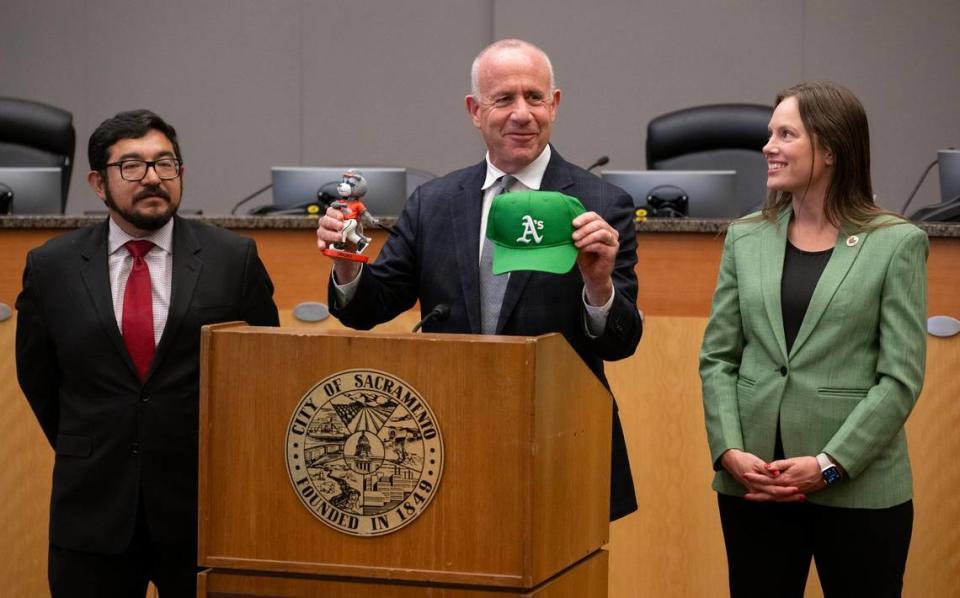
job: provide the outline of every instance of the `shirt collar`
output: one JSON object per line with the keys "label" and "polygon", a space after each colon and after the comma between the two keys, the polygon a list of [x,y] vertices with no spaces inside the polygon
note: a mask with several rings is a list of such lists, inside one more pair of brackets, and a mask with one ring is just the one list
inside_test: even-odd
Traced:
{"label": "shirt collar", "polygon": [[[541,185],[544,174],[550,160],[552,152],[549,144],[547,144],[542,152],[535,160],[513,175],[525,188],[532,190],[539,190]],[[487,190],[499,179],[506,174],[501,170],[492,164],[490,158],[488,151],[486,157],[487,172],[485,181],[481,190]]]}
{"label": "shirt collar", "polygon": [[172,237],[174,222],[175,218],[171,218],[165,225],[143,237],[139,238],[131,236],[124,231],[114,222],[113,218],[108,217],[108,224],[109,228],[108,239],[108,254],[112,254],[121,249],[128,241],[135,240],[147,240],[152,242],[158,247],[168,253],[172,253]]}

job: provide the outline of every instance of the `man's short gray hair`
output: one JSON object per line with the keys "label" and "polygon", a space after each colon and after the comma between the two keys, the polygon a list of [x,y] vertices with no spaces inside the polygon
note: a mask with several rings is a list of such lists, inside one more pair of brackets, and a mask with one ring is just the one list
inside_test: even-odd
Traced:
{"label": "man's short gray hair", "polygon": [[471,71],[471,95],[475,97],[479,95],[479,67],[482,60],[489,53],[506,49],[529,49],[540,55],[544,61],[548,69],[550,85],[550,92],[556,89],[554,71],[549,56],[539,47],[529,42],[523,40],[511,38],[496,41],[485,48],[477,55],[472,64]]}

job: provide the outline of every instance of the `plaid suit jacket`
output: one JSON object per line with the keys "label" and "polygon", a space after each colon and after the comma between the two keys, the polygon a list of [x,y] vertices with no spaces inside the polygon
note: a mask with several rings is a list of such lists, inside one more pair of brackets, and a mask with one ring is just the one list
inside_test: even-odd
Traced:
{"label": "plaid suit jacket", "polygon": [[[483,182],[486,174],[485,161],[423,184],[413,193],[377,259],[363,270],[355,297],[343,308],[331,301],[331,312],[347,326],[364,330],[391,319],[419,302],[423,316],[440,303],[450,306],[450,316],[445,321],[425,323],[424,331],[480,334],[479,253]],[[604,333],[593,340],[585,334],[582,279],[578,267],[563,275],[534,272],[512,272],[505,294],[497,330],[497,334],[530,336],[560,332],[606,387],[602,361],[621,359],[633,354],[641,336],[642,325],[636,305],[637,281],[634,269],[637,262],[632,200],[624,191],[563,160],[554,150],[540,186],[544,190],[555,190],[579,198],[588,211],[595,211],[619,231],[621,243],[614,273],[615,296]],[[614,446],[611,497],[611,520],[636,510],[634,489],[618,415],[614,406]]]}

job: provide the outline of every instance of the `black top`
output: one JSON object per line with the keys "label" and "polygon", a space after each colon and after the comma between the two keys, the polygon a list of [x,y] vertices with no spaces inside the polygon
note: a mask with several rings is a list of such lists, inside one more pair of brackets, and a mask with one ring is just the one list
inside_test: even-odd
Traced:
{"label": "black top", "polygon": [[[787,352],[790,351],[798,333],[807,309],[819,279],[829,260],[833,249],[815,252],[802,251],[787,241],[781,284],[781,306]],[[774,456],[775,461],[785,458],[778,419]]]}
{"label": "black top", "polygon": [[799,330],[818,281],[829,260],[833,250],[832,248],[823,251],[811,252],[800,250],[787,241],[781,285],[781,305],[787,351],[790,351]]}

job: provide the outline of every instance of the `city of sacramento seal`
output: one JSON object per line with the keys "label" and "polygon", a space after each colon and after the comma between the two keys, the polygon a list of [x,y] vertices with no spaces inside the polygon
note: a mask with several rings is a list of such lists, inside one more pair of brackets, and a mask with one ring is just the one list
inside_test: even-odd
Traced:
{"label": "city of sacramento seal", "polygon": [[301,502],[322,522],[342,532],[356,536],[377,536],[393,532],[412,522],[427,508],[439,485],[443,466],[443,443],[435,416],[423,397],[403,380],[382,371],[355,369],[336,373],[319,382],[305,394],[292,415],[286,434],[285,455],[290,480]]}

